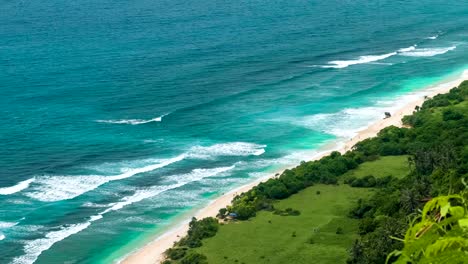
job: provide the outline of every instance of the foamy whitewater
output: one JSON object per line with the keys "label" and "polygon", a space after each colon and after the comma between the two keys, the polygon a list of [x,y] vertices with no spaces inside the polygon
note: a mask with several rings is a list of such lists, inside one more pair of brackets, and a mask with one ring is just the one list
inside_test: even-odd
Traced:
{"label": "foamy whitewater", "polygon": [[249,2],[209,3],[197,1],[168,1],[146,2],[138,0],[130,6],[111,1],[99,2],[80,1],[9,3],[2,4],[0,35],[0,82],[0,110],[3,118],[0,130],[0,263],[113,263],[179,222],[223,193],[299,162],[327,145],[344,142],[369,125],[414,99],[424,97],[424,87],[458,76],[467,66],[468,56],[467,5],[461,1],[410,1],[403,4],[385,1],[374,4],[360,1],[282,2]]}
{"label": "foamy whitewater", "polygon": [[161,122],[163,117],[165,116],[165,115],[154,118],[145,120],[146,119],[129,119],[111,120],[97,120],[95,121],[101,123],[118,124],[125,124],[136,125],[145,124],[153,122]]}

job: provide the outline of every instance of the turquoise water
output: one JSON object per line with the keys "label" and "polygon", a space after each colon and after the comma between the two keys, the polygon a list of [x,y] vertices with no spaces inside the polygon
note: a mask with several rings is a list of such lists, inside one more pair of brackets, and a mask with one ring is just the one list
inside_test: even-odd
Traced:
{"label": "turquoise water", "polygon": [[466,67],[468,56],[468,4],[456,0],[400,1],[301,1],[223,1],[137,0],[132,2],[114,1],[70,1],[56,0],[33,2],[0,0],[0,110],[2,117],[0,130],[0,263],[108,263],[121,257],[171,225],[184,214],[207,203],[211,199],[232,188],[263,176],[277,168],[299,163],[304,152],[317,149],[333,140],[349,138],[358,130],[404,103],[407,94],[444,79]]}

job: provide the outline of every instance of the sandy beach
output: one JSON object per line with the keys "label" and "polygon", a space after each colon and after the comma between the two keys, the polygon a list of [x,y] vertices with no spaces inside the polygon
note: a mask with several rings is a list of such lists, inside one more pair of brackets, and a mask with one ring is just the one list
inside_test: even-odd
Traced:
{"label": "sandy beach", "polygon": [[[382,129],[388,126],[402,126],[401,120],[403,116],[411,114],[414,110],[416,106],[421,106],[426,97],[432,97],[438,94],[447,92],[452,88],[457,86],[464,80],[468,80],[468,71],[464,71],[461,75],[454,78],[418,91],[411,94],[415,96],[404,105],[404,106],[391,112],[391,117],[377,121],[366,128],[358,132],[357,135],[350,139],[337,141],[333,146],[328,146],[328,149],[324,150],[320,153],[310,157],[304,157],[304,160],[309,160],[318,159],[328,154],[332,151],[339,151],[343,153],[349,150],[358,142],[367,138],[373,137]],[[188,221],[191,219],[186,219],[182,223],[158,237],[153,241],[125,257],[120,263],[129,264],[140,264],[159,263],[164,260],[164,252],[185,235],[188,229]],[[218,213],[219,209],[228,206],[235,195],[247,191],[261,182],[275,176],[275,172],[272,175],[266,178],[259,179],[246,185],[242,186],[222,195],[194,214],[196,218],[214,217]]]}

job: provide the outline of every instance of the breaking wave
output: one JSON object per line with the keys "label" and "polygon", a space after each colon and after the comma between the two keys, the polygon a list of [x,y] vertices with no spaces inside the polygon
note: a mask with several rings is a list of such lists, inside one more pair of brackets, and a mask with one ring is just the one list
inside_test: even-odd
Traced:
{"label": "breaking wave", "polygon": [[12,263],[17,264],[29,264],[34,263],[42,252],[50,248],[54,244],[64,239],[85,229],[92,223],[90,221],[84,223],[71,225],[62,227],[58,230],[47,233],[44,238],[26,241],[24,247],[25,254],[21,256],[15,258]]}
{"label": "breaking wave", "polygon": [[347,108],[334,113],[324,113],[307,116],[297,121],[293,121],[292,123],[298,125],[317,131],[333,135],[340,138],[351,138],[357,135],[358,132],[361,131],[378,120],[384,119],[384,113],[387,112],[393,113],[397,109],[399,109],[407,103],[423,96],[421,92],[414,93],[398,97],[392,100],[375,102],[377,106],[373,106],[358,108]]}
{"label": "breaking wave", "polygon": [[140,168],[131,169],[123,173],[113,176],[91,175],[69,176],[45,176],[37,178],[32,190],[26,193],[27,196],[40,201],[49,202],[71,199],[95,189],[103,184],[111,181],[120,180],[131,177],[137,174],[148,172],[164,167],[184,159],[186,155],[180,155],[174,158],[163,160],[155,164],[148,165]]}
{"label": "breaking wave", "polygon": [[313,67],[330,68],[344,68],[348,67],[352,65],[361,64],[367,64],[371,63],[374,64],[391,65],[393,64],[381,63],[377,62],[386,59],[395,55],[417,57],[429,57],[437,55],[443,54],[456,48],[456,46],[447,47],[439,48],[417,48],[416,44],[409,47],[398,49],[397,51],[385,54],[379,55],[368,55],[360,56],[356,59],[350,60],[340,60],[330,61],[325,65],[316,65]]}
{"label": "breaking wave", "polygon": [[402,48],[397,51],[400,53],[412,51],[416,49],[417,45],[416,44],[414,45],[406,48]]}
{"label": "breaking wave", "polygon": [[161,122],[163,117],[167,115],[168,114],[164,115],[150,119],[129,119],[111,120],[97,120],[95,121],[101,123],[120,124],[126,124],[135,125],[144,124],[152,122]]}
{"label": "breaking wave", "polygon": [[0,195],[8,195],[13,194],[17,192],[19,192],[29,187],[29,185],[36,179],[32,178],[24,181],[22,181],[15,185],[10,187],[6,187],[0,188]]}
{"label": "breaking wave", "polygon": [[110,212],[119,210],[126,206],[155,196],[163,192],[180,187],[189,183],[201,180],[207,177],[211,177],[230,170],[236,166],[232,166],[228,167],[223,167],[207,169],[195,169],[191,172],[186,174],[169,176],[166,181],[177,181],[169,185],[161,186],[156,186],[149,188],[136,191],[133,195],[122,198],[119,202],[108,204],[109,208],[95,215],[92,215],[87,222],[65,226],[61,226],[58,231],[52,231],[47,233],[44,238],[28,241],[25,242],[24,248],[25,254],[14,259],[12,263],[19,264],[30,264],[35,262],[42,252],[50,248],[54,244],[72,235],[82,231],[90,226],[94,222],[103,218],[104,215]]}
{"label": "breaking wave", "polygon": [[396,52],[391,52],[393,53],[389,53],[380,55],[367,55],[358,57],[358,59],[352,60],[341,60],[331,61],[327,63],[330,65],[323,65],[319,67],[326,68],[345,68],[352,65],[361,64],[365,64],[367,63],[379,61],[388,58],[397,54]]}
{"label": "breaking wave", "polygon": [[[119,174],[108,176],[95,174],[97,175],[62,175],[40,176],[36,177],[34,182],[24,195],[34,199],[45,202],[52,202],[71,199],[93,190],[106,183],[113,181],[129,178],[137,174],[149,172],[162,168],[185,159],[212,159],[221,156],[258,156],[264,154],[266,145],[261,145],[243,142],[232,142],[230,143],[222,143],[209,146],[195,146],[191,148],[186,152],[173,158],[158,160],[149,160],[151,164],[135,168],[130,168]],[[32,181],[27,184],[23,184],[21,188],[26,189]]]}
{"label": "breaking wave", "polygon": [[258,156],[264,154],[266,145],[262,145],[250,143],[242,142],[233,142],[231,143],[225,143],[217,144],[210,146],[196,146],[191,148],[188,153],[188,157],[195,158],[206,159],[213,158],[219,156]]}
{"label": "breaking wave", "polygon": [[399,55],[403,56],[416,57],[430,57],[447,53],[449,51],[455,50],[457,46],[450,46],[452,47],[432,48],[424,48],[416,49],[409,51],[399,53]]}

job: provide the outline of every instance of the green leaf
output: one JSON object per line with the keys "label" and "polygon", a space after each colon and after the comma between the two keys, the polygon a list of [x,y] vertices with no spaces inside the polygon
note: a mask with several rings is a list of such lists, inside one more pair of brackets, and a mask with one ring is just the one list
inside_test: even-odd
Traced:
{"label": "green leaf", "polygon": [[458,220],[458,222],[460,226],[461,227],[465,229],[468,229],[468,218],[466,218]]}

